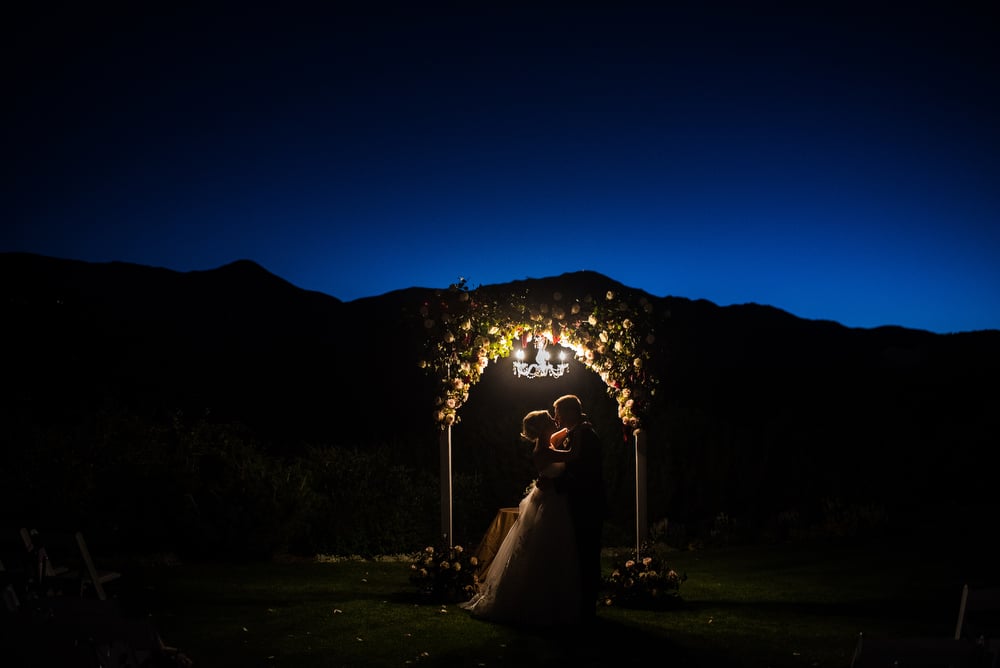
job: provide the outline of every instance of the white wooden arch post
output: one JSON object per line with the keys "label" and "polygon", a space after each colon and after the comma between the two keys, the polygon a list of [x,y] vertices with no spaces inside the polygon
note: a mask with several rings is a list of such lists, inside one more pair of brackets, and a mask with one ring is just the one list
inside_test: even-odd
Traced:
{"label": "white wooden arch post", "polygon": [[641,428],[634,431],[635,447],[635,469],[636,491],[635,499],[636,507],[636,552],[637,560],[640,555],[641,546],[648,541],[647,500],[647,472],[646,468],[647,448],[647,431]]}
{"label": "white wooden arch post", "polygon": [[453,545],[452,478],[451,437],[451,425],[447,425],[440,433],[440,465],[441,487],[441,531],[444,541],[450,549]]}

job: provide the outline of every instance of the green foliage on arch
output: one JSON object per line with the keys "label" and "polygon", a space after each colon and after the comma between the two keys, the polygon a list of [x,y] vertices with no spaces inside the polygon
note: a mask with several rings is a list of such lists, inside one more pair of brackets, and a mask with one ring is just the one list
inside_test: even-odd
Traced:
{"label": "green foliage on arch", "polygon": [[609,395],[617,401],[622,422],[633,429],[638,428],[649,411],[659,381],[650,365],[655,342],[653,305],[645,295],[628,290],[616,291],[610,290],[596,298],[589,294],[569,295],[558,292],[539,296],[526,289],[520,294],[480,288],[470,289],[464,277],[447,289],[437,291],[419,309],[426,333],[424,356],[419,365],[439,379],[440,387],[435,400],[434,418],[442,429],[460,421],[459,410],[468,399],[469,390],[478,382],[489,363],[511,355],[516,342],[525,342],[535,336],[544,336],[551,342],[570,348],[577,360],[599,375],[606,384]]}

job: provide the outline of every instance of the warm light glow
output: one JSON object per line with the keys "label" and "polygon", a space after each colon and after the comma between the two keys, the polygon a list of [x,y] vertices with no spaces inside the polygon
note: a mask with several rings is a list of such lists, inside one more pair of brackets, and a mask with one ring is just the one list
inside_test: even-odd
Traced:
{"label": "warm light glow", "polygon": [[565,352],[561,351],[559,356],[560,360],[559,364],[554,365],[549,362],[550,354],[547,349],[549,338],[544,334],[535,334],[534,339],[534,344],[537,350],[535,362],[530,364],[524,361],[524,347],[518,349],[515,354],[516,359],[513,363],[514,372],[516,377],[534,378],[547,376],[557,378],[568,372],[569,365],[565,361]]}

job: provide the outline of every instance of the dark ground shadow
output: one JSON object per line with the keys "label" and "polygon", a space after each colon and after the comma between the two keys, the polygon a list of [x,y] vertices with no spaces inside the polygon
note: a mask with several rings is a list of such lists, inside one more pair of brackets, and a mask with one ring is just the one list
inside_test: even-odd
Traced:
{"label": "dark ground shadow", "polygon": [[537,630],[517,628],[518,633],[532,641],[523,644],[511,643],[505,646],[464,647],[444,656],[437,657],[435,665],[459,666],[470,665],[490,668],[540,666],[599,666],[603,668],[615,668],[625,661],[631,662],[642,656],[654,665],[666,665],[685,668],[720,665],[717,660],[703,656],[695,657],[671,640],[662,629],[626,624],[611,620],[599,618],[594,623],[584,626]]}

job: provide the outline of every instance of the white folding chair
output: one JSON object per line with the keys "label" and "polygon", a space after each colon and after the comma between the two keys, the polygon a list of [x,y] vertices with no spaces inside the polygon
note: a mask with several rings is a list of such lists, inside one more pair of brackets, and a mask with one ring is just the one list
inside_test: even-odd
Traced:
{"label": "white folding chair", "polygon": [[38,558],[39,582],[60,583],[75,583],[79,588],[79,595],[83,596],[88,587],[93,588],[95,595],[101,600],[107,600],[107,595],[103,585],[121,577],[118,571],[97,569],[82,532],[32,531],[22,528],[21,533],[27,549]]}
{"label": "white folding chair", "polygon": [[107,597],[103,585],[121,577],[121,573],[111,570],[99,570],[95,564],[82,533],[78,531],[74,535],[78,548],[79,552],[84,564],[86,571],[85,577],[83,579],[84,585],[88,584],[93,587],[98,597],[104,601]]}
{"label": "white folding chair", "polygon": [[958,639],[967,638],[981,643],[989,659],[988,664],[992,667],[1000,666],[1000,587],[971,587],[966,583],[962,590],[954,638]]}

